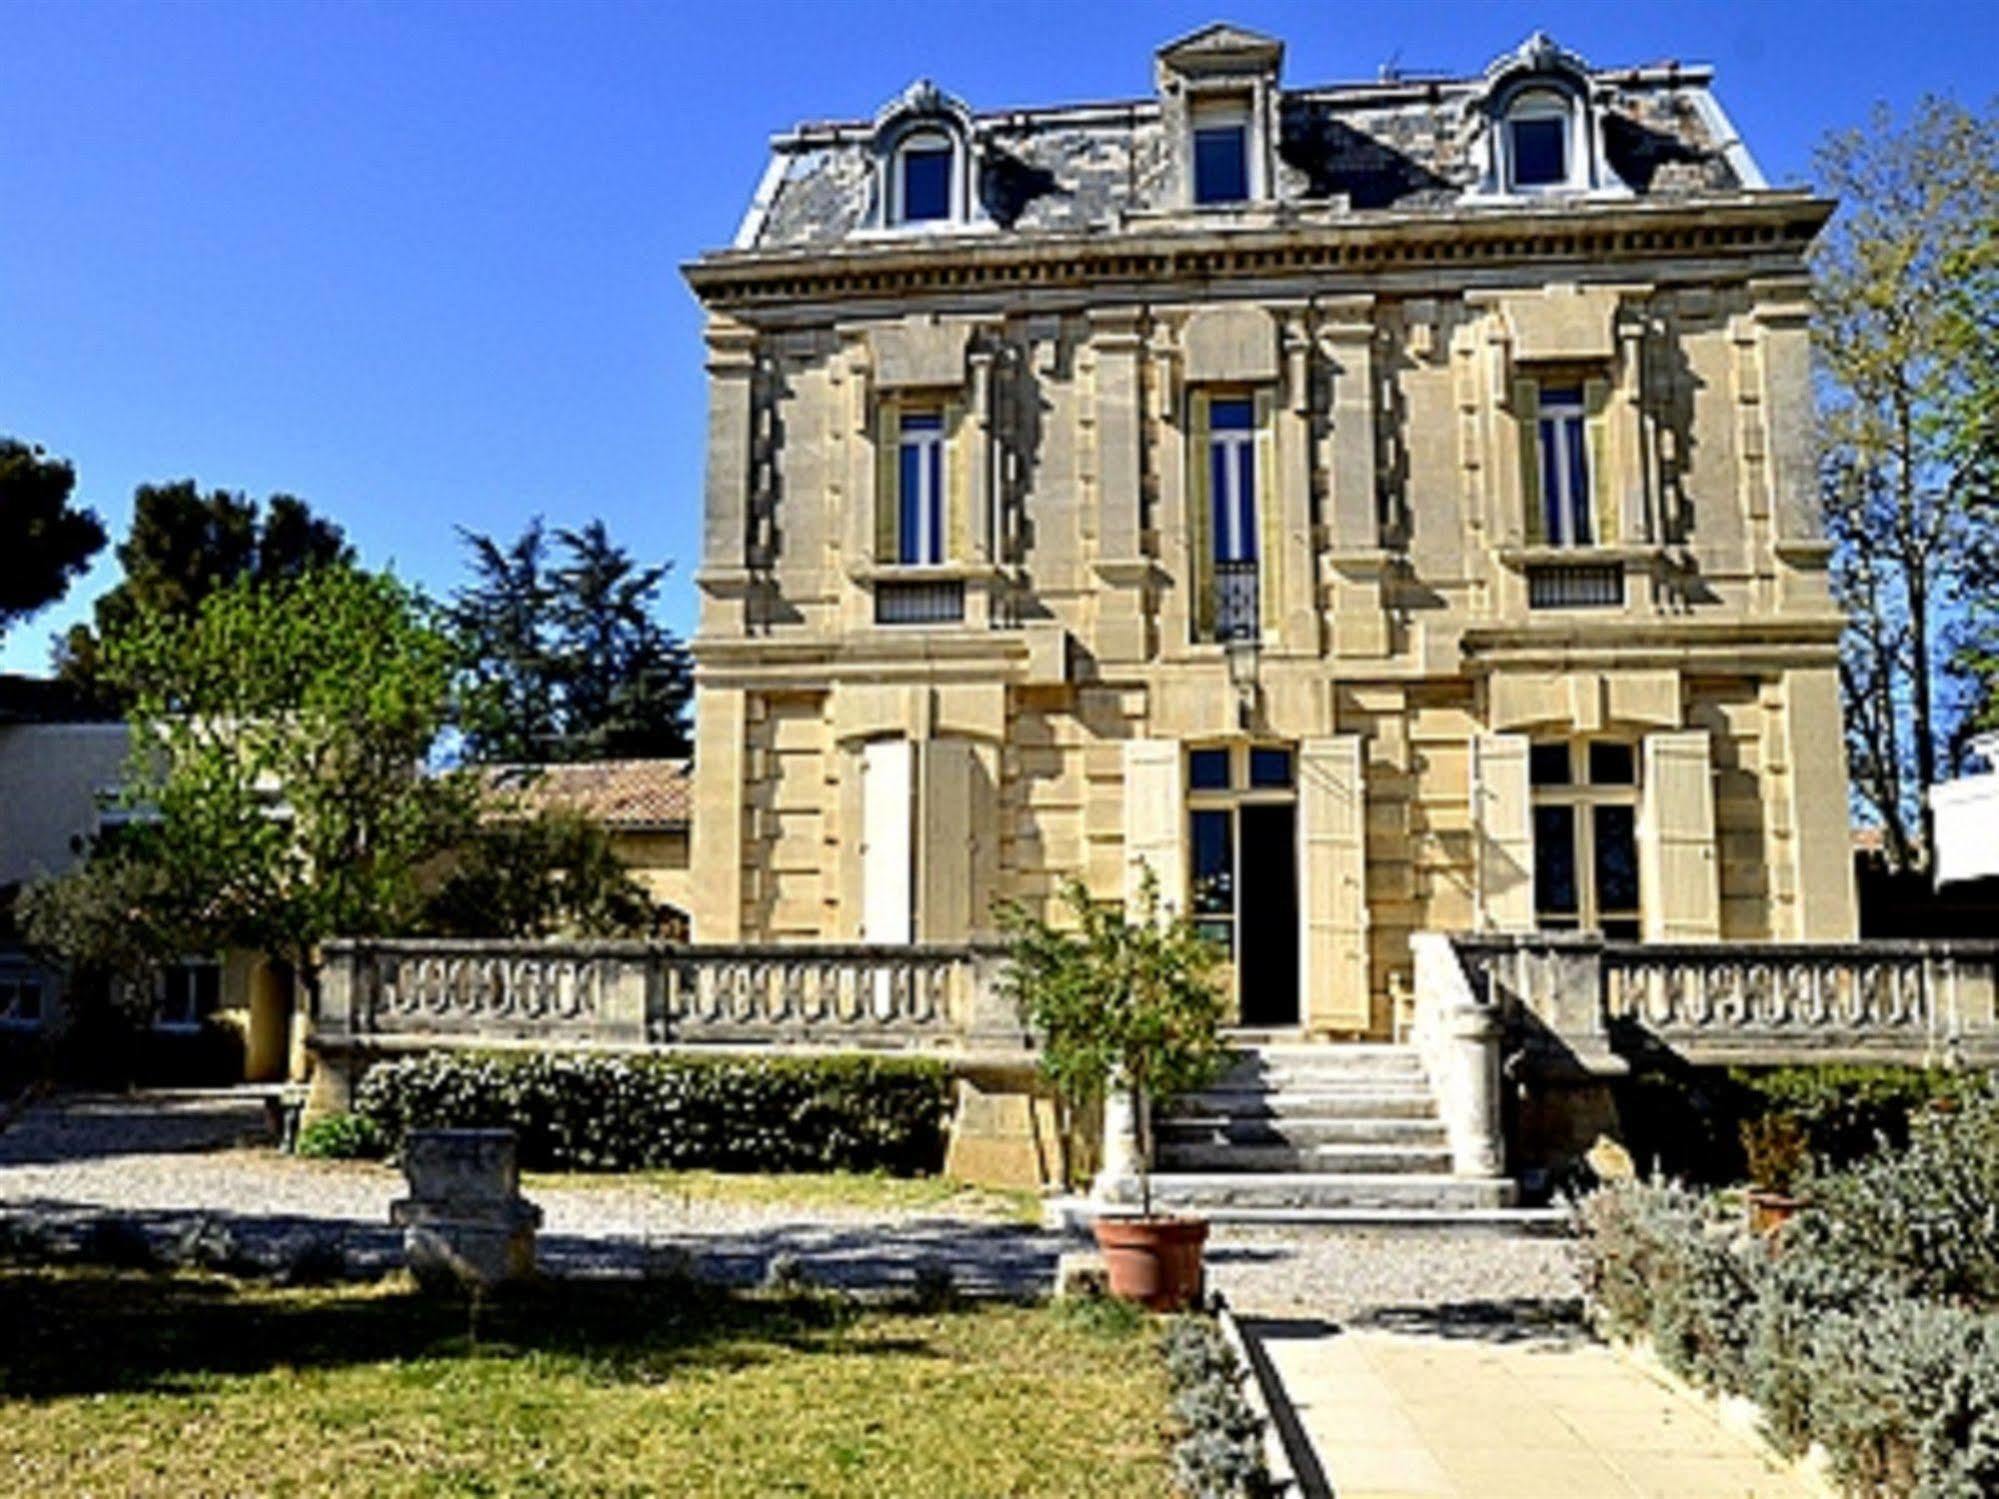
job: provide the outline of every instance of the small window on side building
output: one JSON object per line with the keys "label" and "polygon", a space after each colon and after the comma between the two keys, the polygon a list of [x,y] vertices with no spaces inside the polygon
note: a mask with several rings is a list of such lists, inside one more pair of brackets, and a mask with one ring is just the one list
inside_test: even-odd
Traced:
{"label": "small window on side building", "polygon": [[899,151],[896,160],[899,221],[905,223],[935,222],[952,218],[952,176],[955,154],[950,141],[927,134],[907,142]]}

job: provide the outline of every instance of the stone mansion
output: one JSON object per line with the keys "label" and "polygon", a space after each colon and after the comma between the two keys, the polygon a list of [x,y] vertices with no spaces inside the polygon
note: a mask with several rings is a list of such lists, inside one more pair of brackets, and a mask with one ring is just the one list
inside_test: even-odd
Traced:
{"label": "stone mansion", "polygon": [[1105,900],[1128,895],[1144,868],[1227,949],[1241,1023],[1260,1032],[1383,1039],[1398,1031],[1417,933],[1583,931],[1620,941],[1846,940],[1856,930],[1828,554],[1815,513],[1804,254],[1833,205],[1765,182],[1699,66],[1596,67],[1538,34],[1476,76],[1288,87],[1278,40],[1215,24],[1160,49],[1147,98],[987,112],[920,81],[867,120],[807,124],[779,136],[735,240],[685,268],[705,311],[709,401],[691,856],[693,933],[700,943],[962,941],[991,933],[998,901],[1044,902],[1071,876]]}

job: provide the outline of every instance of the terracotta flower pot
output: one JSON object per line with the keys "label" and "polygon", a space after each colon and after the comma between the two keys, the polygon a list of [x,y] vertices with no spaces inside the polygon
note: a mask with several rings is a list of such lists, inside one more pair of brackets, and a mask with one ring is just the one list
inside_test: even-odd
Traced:
{"label": "terracotta flower pot", "polygon": [[1784,1192],[1765,1188],[1753,1187],[1745,1194],[1751,1231],[1765,1238],[1774,1237],[1805,1205],[1803,1200]]}
{"label": "terracotta flower pot", "polygon": [[1182,1217],[1098,1218],[1092,1226],[1096,1241],[1104,1257],[1111,1294],[1158,1311],[1178,1310],[1199,1301],[1203,1285],[1203,1247],[1209,1227],[1205,1220]]}

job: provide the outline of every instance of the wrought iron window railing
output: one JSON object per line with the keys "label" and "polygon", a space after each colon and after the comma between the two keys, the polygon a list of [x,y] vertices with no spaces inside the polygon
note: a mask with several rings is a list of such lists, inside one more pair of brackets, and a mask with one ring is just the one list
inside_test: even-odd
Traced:
{"label": "wrought iron window railing", "polygon": [[1625,599],[1624,568],[1618,563],[1562,563],[1530,567],[1527,571],[1529,607],[1537,609],[1621,607]]}
{"label": "wrought iron window railing", "polygon": [[1254,561],[1217,561],[1214,565],[1211,583],[1214,639],[1221,642],[1257,639],[1259,632],[1259,589],[1258,564]]}
{"label": "wrought iron window railing", "polygon": [[875,585],[875,622],[881,625],[957,624],[964,619],[964,583],[960,580],[923,580],[898,581],[880,580]]}

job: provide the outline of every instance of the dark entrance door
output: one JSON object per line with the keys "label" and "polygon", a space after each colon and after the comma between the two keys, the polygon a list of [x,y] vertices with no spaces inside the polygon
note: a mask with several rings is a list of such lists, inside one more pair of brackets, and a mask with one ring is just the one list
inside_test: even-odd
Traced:
{"label": "dark entrance door", "polygon": [[1293,804],[1247,804],[1239,807],[1240,835],[1238,915],[1240,939],[1237,960],[1241,1024],[1254,1027],[1294,1026],[1299,1022],[1298,966],[1299,946]]}

